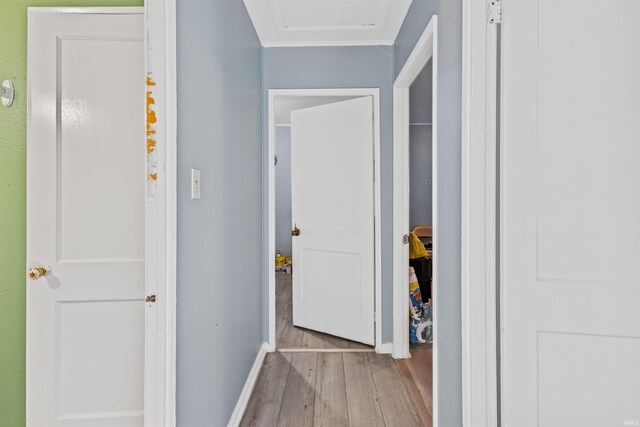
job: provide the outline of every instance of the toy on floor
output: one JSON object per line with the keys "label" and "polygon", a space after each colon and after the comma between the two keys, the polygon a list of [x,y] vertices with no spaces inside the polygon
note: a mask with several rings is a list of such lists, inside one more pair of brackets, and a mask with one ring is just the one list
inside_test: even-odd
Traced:
{"label": "toy on floor", "polygon": [[410,319],[409,323],[410,341],[413,344],[432,343],[433,335],[433,315],[431,305],[431,298],[427,303],[423,303],[420,288],[413,268],[409,266],[409,282],[410,304]]}
{"label": "toy on floor", "polygon": [[279,248],[277,251],[275,263],[275,269],[276,273],[292,274],[292,257],[283,255],[281,250]]}

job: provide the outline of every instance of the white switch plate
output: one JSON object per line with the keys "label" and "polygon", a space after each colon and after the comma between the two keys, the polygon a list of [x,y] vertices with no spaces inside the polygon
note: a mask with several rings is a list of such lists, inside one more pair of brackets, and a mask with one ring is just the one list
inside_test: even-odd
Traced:
{"label": "white switch plate", "polygon": [[201,171],[197,169],[191,169],[191,199],[201,199]]}

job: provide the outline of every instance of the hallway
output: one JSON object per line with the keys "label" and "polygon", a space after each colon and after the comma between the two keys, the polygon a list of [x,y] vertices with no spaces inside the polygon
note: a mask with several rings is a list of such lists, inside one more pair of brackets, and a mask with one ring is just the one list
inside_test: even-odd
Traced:
{"label": "hallway", "polygon": [[376,354],[371,347],[343,339],[293,326],[291,318],[291,276],[278,274],[276,284],[277,308],[277,344],[279,352],[267,354],[243,419],[240,426],[289,426],[294,427],[333,426],[432,426],[432,349],[431,345],[411,347],[412,359],[394,360],[388,355]]}

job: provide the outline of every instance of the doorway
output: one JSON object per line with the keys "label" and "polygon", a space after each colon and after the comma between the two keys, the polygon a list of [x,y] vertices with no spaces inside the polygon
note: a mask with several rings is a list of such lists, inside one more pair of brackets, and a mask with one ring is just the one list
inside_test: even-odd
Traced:
{"label": "doorway", "polygon": [[[394,342],[393,357],[401,359],[410,357],[409,347],[410,339],[408,323],[410,306],[408,269],[410,257],[409,248],[411,228],[422,227],[428,231],[425,242],[430,240],[432,251],[430,255],[429,272],[424,274],[433,286],[436,282],[437,272],[433,261],[436,256],[438,219],[435,214],[438,195],[431,190],[436,187],[433,178],[437,176],[437,107],[433,94],[437,92],[437,16],[433,16],[394,83],[394,238],[393,242],[394,258]],[[436,289],[427,283],[423,289],[432,295],[433,314],[437,313]],[[412,217],[417,222],[411,224]],[[412,94],[417,99],[411,100]],[[412,188],[412,174],[414,178]]]}
{"label": "doorway", "polygon": [[[375,325],[380,323],[380,304],[379,195],[379,89],[331,89],[311,90],[269,90],[269,140],[268,201],[269,222],[268,257],[265,274],[269,282],[268,292],[269,306],[268,326],[270,350],[283,349],[367,349],[366,345],[379,345],[381,332]],[[326,165],[332,162],[347,175],[359,170],[357,177],[347,178],[343,182],[365,184],[363,188],[348,190],[356,195],[368,193],[352,211],[360,215],[354,223],[358,225],[370,223],[371,228],[342,236],[333,230],[323,238],[318,232],[328,233],[330,226],[316,224],[305,231],[305,225],[300,223],[301,217],[307,224],[314,221],[309,213],[318,211],[322,205],[311,207],[309,199],[302,195],[325,190],[332,186],[338,189],[337,198],[343,191],[336,176],[321,177],[314,183],[314,177],[327,173]],[[362,281],[362,288],[352,288],[352,295],[344,294],[343,286],[326,286],[334,280],[325,280],[333,274],[340,280]],[[353,259],[339,258],[353,250],[338,246],[344,244],[365,246],[357,250],[361,268],[354,269]],[[369,138],[370,143],[359,143],[359,152],[348,152],[349,146],[339,146],[340,137],[346,142],[354,138]],[[326,141],[338,144],[330,151],[302,152],[314,146],[320,150]],[[353,159],[367,158],[371,159],[371,168],[353,166]],[[329,251],[341,255],[314,259],[310,256]],[[359,310],[336,306],[354,301]],[[326,276],[314,289],[314,277]],[[340,132],[333,135],[325,134],[324,129],[330,128]],[[304,235],[305,239],[291,240],[296,233]],[[295,211],[296,218],[289,219],[290,212]],[[292,132],[294,151],[290,150]],[[325,161],[311,161],[326,156]],[[336,215],[336,224],[343,219]],[[336,229],[346,228],[340,224]],[[292,152],[293,162],[288,156]],[[353,196],[344,199],[355,200]]]}
{"label": "doorway", "polygon": [[434,179],[437,175],[437,106],[434,95],[437,91],[437,16],[433,16],[394,83],[394,236],[393,244],[394,256],[394,340],[393,358],[400,359],[416,380],[415,385],[427,408],[429,418],[433,415],[433,400],[437,393],[437,384],[433,382],[433,373],[437,366],[433,356],[437,340],[434,327],[437,322],[437,273],[434,259],[437,255],[438,218],[435,214],[438,195],[434,191]]}

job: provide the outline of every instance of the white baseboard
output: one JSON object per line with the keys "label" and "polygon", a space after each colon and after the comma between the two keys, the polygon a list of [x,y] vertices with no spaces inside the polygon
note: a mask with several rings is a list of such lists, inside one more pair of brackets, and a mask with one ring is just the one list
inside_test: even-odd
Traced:
{"label": "white baseboard", "polygon": [[261,346],[247,379],[242,391],[239,397],[235,408],[228,423],[228,427],[238,427],[241,421],[247,406],[256,382],[265,357],[268,352],[268,345],[265,341]]}
{"label": "white baseboard", "polygon": [[411,355],[409,351],[401,346],[402,345],[398,346],[393,345],[392,357],[395,359],[406,359],[411,358]]}
{"label": "white baseboard", "polygon": [[379,354],[391,354],[393,350],[393,343],[389,342],[376,346],[375,351]]}
{"label": "white baseboard", "polygon": [[392,348],[392,350],[391,354],[394,359],[406,359],[411,358],[411,356],[408,345],[406,348],[402,343],[398,342],[399,343],[390,343]]}

